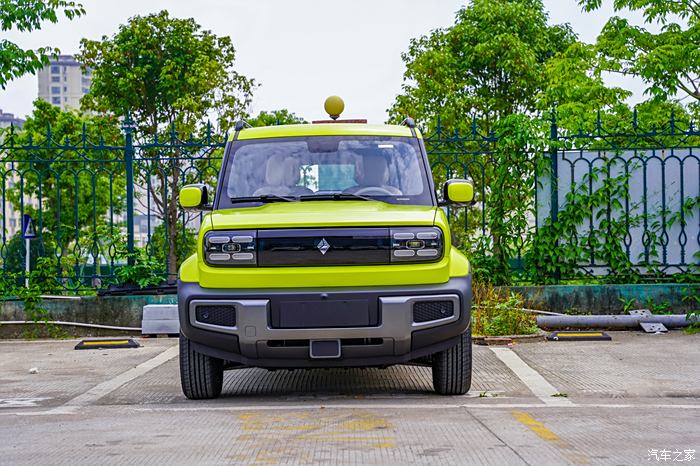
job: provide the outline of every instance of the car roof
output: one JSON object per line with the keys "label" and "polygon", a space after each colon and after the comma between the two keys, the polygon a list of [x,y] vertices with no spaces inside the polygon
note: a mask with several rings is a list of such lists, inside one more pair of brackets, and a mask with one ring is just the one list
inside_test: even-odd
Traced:
{"label": "car roof", "polygon": [[[377,136],[412,137],[411,129],[406,126],[398,125],[383,125],[348,123],[322,123],[320,124],[304,124],[269,126],[242,129],[238,134],[238,140],[246,140],[268,138],[295,137],[306,136]],[[417,137],[422,138],[420,132],[416,130]],[[233,135],[229,136],[232,140]]]}

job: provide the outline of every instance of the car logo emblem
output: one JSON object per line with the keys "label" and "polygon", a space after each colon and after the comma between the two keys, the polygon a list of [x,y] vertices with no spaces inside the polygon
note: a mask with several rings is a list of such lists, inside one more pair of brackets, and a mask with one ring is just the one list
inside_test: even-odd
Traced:
{"label": "car logo emblem", "polygon": [[325,255],[328,250],[329,250],[331,246],[330,245],[324,237],[318,244],[317,247],[322,254],[323,255]]}

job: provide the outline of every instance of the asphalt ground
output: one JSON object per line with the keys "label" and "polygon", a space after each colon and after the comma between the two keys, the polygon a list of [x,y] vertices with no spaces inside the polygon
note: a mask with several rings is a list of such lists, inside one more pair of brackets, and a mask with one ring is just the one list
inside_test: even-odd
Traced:
{"label": "asphalt ground", "polygon": [[700,336],[676,332],[657,336],[635,332],[611,332],[612,342],[542,342],[503,347],[474,346],[473,389],[465,396],[444,397],[433,394],[429,368],[399,365],[388,369],[281,370],[243,369],[226,372],[222,398],[210,401],[188,401],[180,391],[176,339],[139,339],[141,349],[73,350],[77,341],[0,341],[0,465],[58,464],[175,464],[497,464],[700,464]]}

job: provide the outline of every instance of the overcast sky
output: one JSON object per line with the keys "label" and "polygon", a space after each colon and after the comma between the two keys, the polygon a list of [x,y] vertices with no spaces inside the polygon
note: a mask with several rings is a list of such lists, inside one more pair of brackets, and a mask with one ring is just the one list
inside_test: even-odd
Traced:
{"label": "overcast sky", "polygon": [[[44,25],[41,30],[30,33],[6,33],[7,38],[28,49],[47,45],[56,46],[64,53],[77,53],[81,37],[98,39],[103,35],[111,35],[130,17],[167,9],[175,17],[192,17],[205,28],[217,34],[230,36],[237,50],[238,70],[261,84],[254,94],[251,112],[287,108],[308,120],[325,117],[322,104],[327,95],[338,94],[344,98],[346,107],[343,118],[368,118],[372,124],[386,120],[386,110],[400,91],[404,67],[400,55],[407,49],[410,39],[453,23],[455,13],[466,0],[198,0],[81,0],[88,14],[76,20]],[[606,7],[594,13],[583,13],[574,0],[545,0],[551,24],[570,23],[582,40],[592,43],[612,11],[605,0]],[[29,74],[10,83],[0,94],[0,109],[21,116],[31,113],[32,101],[37,97],[37,77]],[[621,81],[615,83],[636,92],[633,102],[641,99],[642,84],[630,79]]]}

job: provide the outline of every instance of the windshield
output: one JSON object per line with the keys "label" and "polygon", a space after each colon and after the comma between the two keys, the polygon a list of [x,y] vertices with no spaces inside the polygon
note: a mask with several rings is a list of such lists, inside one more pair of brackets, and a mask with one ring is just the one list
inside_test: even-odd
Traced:
{"label": "windshield", "polygon": [[271,202],[283,200],[313,200],[316,195],[319,200],[348,199],[367,199],[399,204],[432,205],[433,201],[418,141],[414,138],[401,137],[351,136],[315,136],[311,137],[275,138],[234,142],[227,159],[217,208],[244,206],[246,202],[257,205],[261,202]]}

